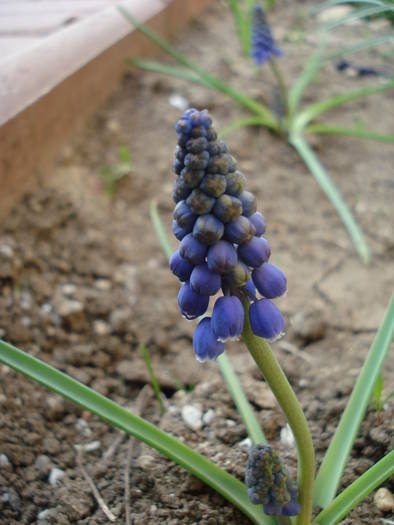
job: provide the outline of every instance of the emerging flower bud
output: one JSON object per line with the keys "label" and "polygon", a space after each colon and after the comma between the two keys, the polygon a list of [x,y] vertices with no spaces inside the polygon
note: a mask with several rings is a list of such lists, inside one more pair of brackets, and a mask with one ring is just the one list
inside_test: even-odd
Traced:
{"label": "emerging flower bud", "polygon": [[196,239],[190,232],[189,234],[182,239],[179,249],[179,252],[182,257],[187,260],[191,263],[195,265],[199,264],[204,262],[207,251],[207,246]]}
{"label": "emerging flower bud", "polygon": [[234,268],[237,264],[238,260],[237,253],[233,245],[225,241],[220,240],[208,249],[207,260],[208,266],[211,270],[219,273],[223,273],[228,272]]}
{"label": "emerging flower bud", "polygon": [[297,500],[298,496],[298,490],[296,482],[291,478],[289,472],[276,451],[274,451],[270,445],[259,444],[250,450],[245,477],[245,482],[248,488],[248,495],[253,504],[263,504],[264,512],[269,515],[283,515],[288,516],[297,515],[300,511],[300,506]]}
{"label": "emerging flower bud", "polygon": [[235,171],[227,174],[226,179],[227,177],[227,185],[225,190],[227,194],[232,195],[238,197],[244,191],[246,184],[246,178],[243,173],[239,171]]}
{"label": "emerging flower bud", "polygon": [[207,214],[199,216],[194,225],[193,232],[194,237],[200,241],[207,245],[211,245],[218,241],[222,236],[224,231],[224,227],[223,223],[212,214]]}
{"label": "emerging flower bud", "polygon": [[205,214],[210,212],[213,207],[215,203],[215,199],[213,197],[209,196],[202,191],[198,189],[194,189],[187,199],[187,203],[191,209],[196,215],[200,215]]}
{"label": "emerging flower bud", "polygon": [[236,197],[225,194],[222,194],[216,201],[216,203],[213,208],[213,212],[223,223],[227,223],[231,221],[235,221],[241,214],[242,210],[242,204],[240,200]]}
{"label": "emerging flower bud", "polygon": [[190,280],[190,284],[193,290],[198,293],[202,295],[214,295],[220,290],[221,286],[221,278],[220,274],[214,272],[209,269],[207,263],[202,263],[201,265],[195,266],[191,273]]}
{"label": "emerging flower bud", "polygon": [[256,199],[254,195],[250,192],[246,191],[244,191],[237,197],[241,200],[242,206],[242,215],[248,217],[250,216],[256,212]]}
{"label": "emerging flower bud", "polygon": [[217,341],[216,337],[213,332],[211,326],[211,317],[206,317],[200,321],[195,330],[193,337],[193,347],[198,361],[202,362],[206,360],[210,360],[215,359],[221,355],[224,351],[225,347],[224,343]]}
{"label": "emerging flower bud", "polygon": [[255,234],[258,238],[259,237],[265,233],[266,229],[264,219],[261,213],[260,212],[256,212],[249,217],[250,222],[254,225],[256,231]]}
{"label": "emerging flower bud", "polygon": [[275,43],[262,6],[257,3],[253,9],[252,20],[252,46],[251,55],[257,65],[261,65],[274,56],[280,56],[282,53],[280,49],[276,47]]}
{"label": "emerging flower bud", "polygon": [[185,229],[189,229],[189,231],[192,231],[195,222],[197,217],[191,210],[189,206],[187,205],[186,201],[182,200],[182,201],[178,202],[174,210],[174,215],[173,213],[174,218],[180,227]]}
{"label": "emerging flower bud", "polygon": [[252,277],[253,281],[261,295],[268,299],[276,298],[281,296],[286,292],[287,286],[287,281],[285,275],[279,268],[272,264],[268,263],[265,263],[261,266],[253,270]]}
{"label": "emerging flower bud", "polygon": [[245,243],[249,241],[254,237],[255,233],[255,228],[252,223],[248,218],[241,215],[239,218],[234,221],[230,222],[225,225],[224,234],[225,239],[232,243],[241,244]]}
{"label": "emerging flower bud", "polygon": [[269,245],[266,239],[261,237],[253,237],[249,242],[242,244],[238,247],[238,256],[242,259],[244,263],[251,267],[256,268],[260,266],[265,262],[267,262],[270,256],[270,250]]}
{"label": "emerging flower bud", "polygon": [[213,310],[211,323],[213,331],[219,341],[224,342],[230,339],[240,339],[244,321],[244,313],[243,306],[239,298],[235,296],[224,296],[216,300]]}
{"label": "emerging flower bud", "polygon": [[202,315],[206,312],[209,302],[209,296],[205,295],[201,295],[195,292],[190,286],[189,282],[185,282],[180,289],[178,296],[178,303],[180,311],[182,316],[189,320],[194,319]]}
{"label": "emerging flower bud", "polygon": [[172,256],[170,260],[170,268],[174,275],[176,275],[181,282],[185,282],[189,279],[194,267],[190,262],[185,260],[180,254],[178,249]]}
{"label": "emerging flower bud", "polygon": [[249,311],[250,321],[252,330],[255,335],[262,337],[270,341],[275,341],[283,335],[284,331],[284,320],[280,311],[273,302],[267,299],[260,299],[251,304]]}
{"label": "emerging flower bud", "polygon": [[225,175],[217,174],[207,173],[200,185],[200,189],[206,194],[216,198],[220,197],[224,192],[226,188],[227,182]]}

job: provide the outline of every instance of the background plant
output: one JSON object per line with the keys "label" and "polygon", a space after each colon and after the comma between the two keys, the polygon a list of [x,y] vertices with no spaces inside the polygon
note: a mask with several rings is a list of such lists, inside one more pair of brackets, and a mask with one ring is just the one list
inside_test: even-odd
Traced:
{"label": "background plant", "polygon": [[116,191],[116,188],[120,180],[125,177],[130,175],[132,167],[131,160],[131,156],[128,147],[124,146],[120,146],[118,149],[118,162],[111,165],[105,166],[100,173],[100,176],[104,184],[104,188],[107,195],[111,198],[113,197]]}
{"label": "background plant", "polygon": [[[378,37],[365,39],[331,53],[325,53],[324,33],[349,21],[368,17],[377,14],[390,12],[394,9],[391,3],[378,0],[368,0],[359,3],[352,13],[333,22],[321,25],[318,29],[322,34],[321,44],[308,60],[301,75],[287,91],[285,103],[287,110],[285,117],[274,114],[268,106],[235,89],[190,60],[148,28],[137,23],[132,14],[121,8],[121,12],[128,20],[179,63],[181,68],[161,63],[144,60],[131,60],[132,64],[146,70],[159,72],[196,83],[206,88],[216,90],[230,97],[252,115],[229,123],[222,131],[222,136],[242,127],[249,126],[263,126],[283,137],[295,148],[305,164],[335,207],[349,234],[361,259],[367,264],[370,259],[370,250],[361,230],[348,207],[316,154],[309,143],[307,137],[312,134],[332,134],[356,137],[390,143],[394,143],[394,135],[368,129],[362,126],[351,127],[319,120],[326,112],[347,103],[394,88],[394,80],[390,79],[382,83],[340,93],[321,101],[308,105],[304,102],[305,91],[316,79],[322,68],[334,58],[375,46],[390,43],[394,38],[392,33]],[[250,50],[251,20],[249,14],[254,3],[246,2],[241,6],[241,2],[235,0],[230,3],[233,10],[243,52]],[[276,63],[269,61],[276,77],[283,97],[285,83]],[[345,2],[332,0],[321,5],[318,9],[325,9]],[[351,1],[346,3],[356,4]]]}

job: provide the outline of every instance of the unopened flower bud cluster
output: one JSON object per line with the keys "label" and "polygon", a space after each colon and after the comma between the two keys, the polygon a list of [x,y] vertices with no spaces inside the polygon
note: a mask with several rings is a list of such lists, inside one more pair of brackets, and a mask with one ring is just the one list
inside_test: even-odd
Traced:
{"label": "unopened flower bud cluster", "polygon": [[300,506],[297,500],[298,496],[298,491],[297,484],[291,477],[286,467],[279,456],[270,445],[264,445],[260,444],[250,450],[246,471],[245,482],[248,488],[248,494],[251,501],[256,504],[262,504],[265,513],[269,515],[277,515],[292,516],[297,515],[300,511]]}
{"label": "unopened flower bud cluster", "polygon": [[[240,296],[248,297],[252,303],[249,310],[252,329],[256,335],[272,340],[280,336],[284,328],[284,321],[279,309],[269,300],[284,295],[286,288],[286,277],[277,267],[269,263],[270,249],[267,240],[263,237],[265,226],[263,216],[257,210],[255,195],[246,190],[246,180],[244,174],[238,170],[236,161],[223,141],[219,140],[208,112],[189,108],[176,124],[178,138],[173,169],[177,176],[172,197],[176,203],[172,228],[174,234],[180,242],[179,248],[173,255],[170,261],[171,270],[183,284],[179,292],[178,301],[181,314],[188,319],[194,319],[204,314],[208,308],[210,298],[222,290],[223,296],[216,299],[211,317],[203,318],[196,328],[193,340],[194,349],[199,360],[216,359],[224,350],[224,344],[229,339],[240,338],[244,321],[244,311]],[[256,298],[256,287],[262,298]]]}

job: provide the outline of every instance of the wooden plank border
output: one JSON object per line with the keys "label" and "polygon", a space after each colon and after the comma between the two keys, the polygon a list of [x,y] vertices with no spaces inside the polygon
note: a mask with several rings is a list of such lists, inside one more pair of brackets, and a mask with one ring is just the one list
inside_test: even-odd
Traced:
{"label": "wooden plank border", "polygon": [[[127,24],[128,33],[93,58],[88,59],[84,65],[70,74],[65,73],[64,78],[51,87],[49,82],[45,88],[45,92],[5,122],[0,128],[0,218],[4,217],[22,194],[32,188],[37,180],[34,175],[47,173],[52,161],[61,146],[98,108],[116,88],[127,66],[125,61],[126,57],[145,57],[159,54],[158,48],[142,34],[134,30],[122,19],[120,23]],[[194,16],[201,12],[213,0],[174,0],[170,3],[160,0],[161,10],[150,19],[148,25],[162,36],[168,37]],[[108,23],[108,19],[102,19],[103,24]],[[157,0],[151,0],[157,8]],[[44,54],[40,60],[46,60]]]}

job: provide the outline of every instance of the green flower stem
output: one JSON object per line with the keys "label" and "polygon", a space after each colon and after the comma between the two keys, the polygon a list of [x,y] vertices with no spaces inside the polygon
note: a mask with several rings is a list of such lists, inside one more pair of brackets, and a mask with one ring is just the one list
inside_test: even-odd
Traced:
{"label": "green flower stem", "polygon": [[273,57],[269,60],[269,64],[277,82],[280,93],[281,98],[284,105],[286,117],[288,117],[289,113],[288,91],[285,83],[284,78],[276,61]]}
{"label": "green flower stem", "polygon": [[311,525],[313,489],[315,472],[315,456],[313,444],[306,418],[291,386],[288,381],[268,343],[263,339],[254,335],[251,328],[249,316],[249,303],[247,299],[242,299],[245,313],[245,320],[242,335],[243,340],[275,396],[286,417],[294,435],[297,447],[298,458],[299,501],[301,506],[301,510],[297,520],[297,525]]}

